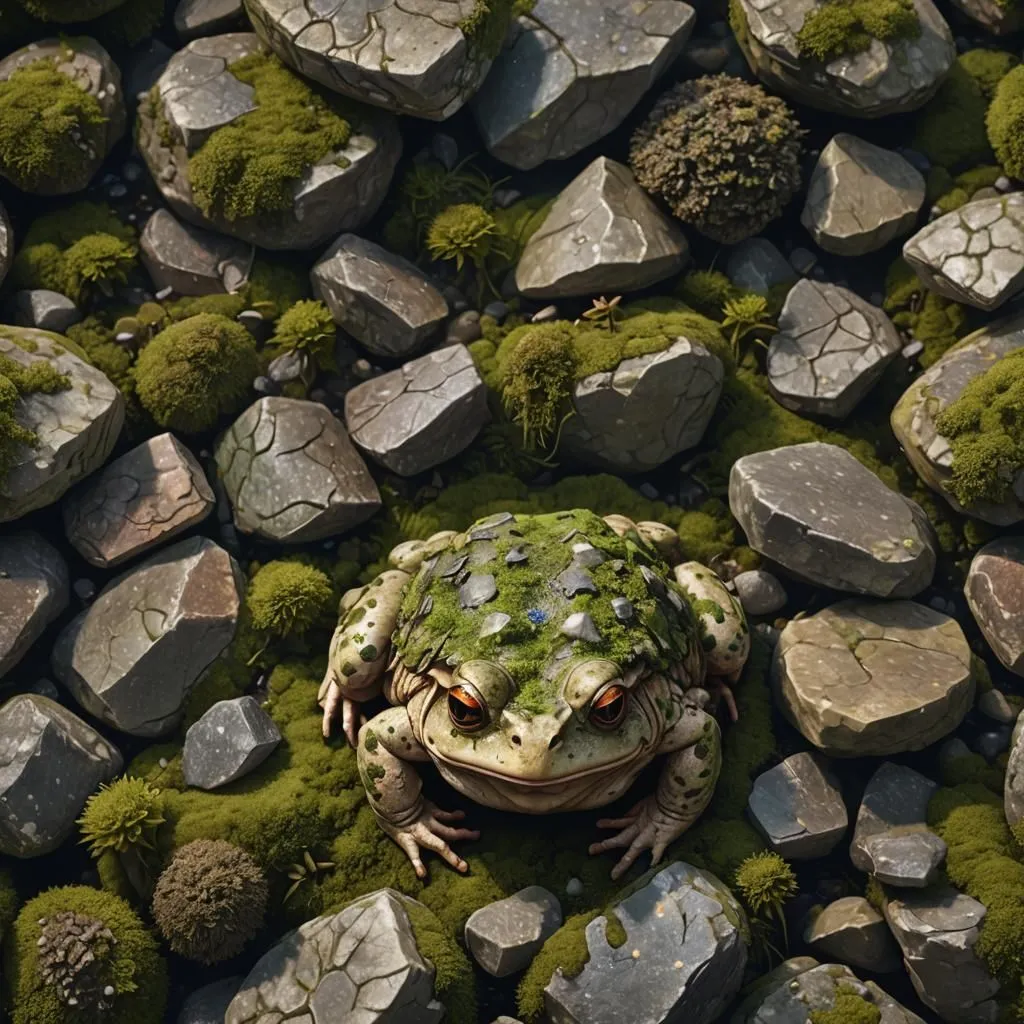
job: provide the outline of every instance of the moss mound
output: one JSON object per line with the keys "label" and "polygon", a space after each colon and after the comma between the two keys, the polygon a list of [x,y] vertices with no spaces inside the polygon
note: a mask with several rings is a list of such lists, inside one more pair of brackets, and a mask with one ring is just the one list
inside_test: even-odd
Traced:
{"label": "moss mound", "polygon": [[967,317],[964,307],[925,288],[913,269],[901,258],[892,264],[887,272],[883,308],[897,327],[910,332],[925,347],[919,358],[920,365],[926,369],[932,365],[966,332]]}
{"label": "moss mound", "polygon": [[246,601],[254,629],[279,637],[303,633],[330,614],[335,595],[331,582],[326,574],[312,566],[292,561],[275,561],[263,566],[255,573],[246,594]]}
{"label": "moss mound", "polygon": [[1018,66],[1003,77],[997,86],[985,119],[988,138],[999,162],[1009,176],[1016,178],[1024,177],[1024,66]]}
{"label": "moss mound", "polygon": [[878,1024],[881,1019],[881,1012],[878,1006],[864,997],[851,985],[839,984],[837,988],[833,1006],[827,1010],[814,1010],[809,1013],[810,1024]]}
{"label": "moss mound", "polygon": [[977,84],[986,100],[991,100],[999,83],[1012,70],[1020,64],[1020,60],[1015,54],[1002,50],[975,48],[965,52],[958,57],[958,63],[971,77]]}
{"label": "moss mound", "polygon": [[953,178],[943,167],[933,167],[929,172],[927,180],[927,196],[943,214],[959,208],[971,200],[980,190],[992,187],[1003,174],[1002,169],[997,166],[981,166],[964,172]]}
{"label": "moss mound", "polygon": [[932,163],[951,169],[991,162],[991,151],[985,129],[985,119],[988,102],[978,82],[960,63],[956,63],[936,94],[915,117],[913,147],[927,156]]}
{"label": "moss mound", "polygon": [[277,322],[271,344],[282,352],[302,351],[307,353],[321,370],[334,368],[334,350],[337,331],[329,309],[321,300],[299,300],[284,312]]}
{"label": "moss mound", "polygon": [[869,48],[872,40],[891,41],[919,36],[921,29],[913,0],[827,0],[810,11],[796,36],[799,53],[822,62],[828,62],[840,56],[859,53]]}
{"label": "moss mound", "polygon": [[4,356],[0,356],[0,486],[15,462],[20,448],[24,446],[34,447],[39,440],[32,431],[22,426],[15,417],[16,406],[22,397],[36,393],[52,394],[71,388],[70,377],[59,373],[47,360],[37,360],[27,367]]}

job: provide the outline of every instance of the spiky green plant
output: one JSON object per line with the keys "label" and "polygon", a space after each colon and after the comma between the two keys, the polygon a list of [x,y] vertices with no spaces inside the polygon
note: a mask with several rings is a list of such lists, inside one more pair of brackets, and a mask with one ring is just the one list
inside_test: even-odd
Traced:
{"label": "spiky green plant", "polygon": [[798,885],[793,869],[779,854],[769,851],[763,851],[745,858],[739,865],[734,875],[734,885],[753,920],[756,932],[760,932],[763,937],[773,922],[778,924],[782,933],[784,945],[788,947],[788,937],[784,911],[785,904],[799,892]]}
{"label": "spiky green plant", "polygon": [[[754,293],[748,293],[739,297],[730,299],[723,306],[723,327],[732,329],[730,340],[734,357],[739,362],[741,342],[749,335],[758,331],[774,332],[776,328],[768,319],[768,302],[765,297]],[[764,347],[764,341],[755,339],[760,344]]]}
{"label": "spiky green plant", "polygon": [[603,326],[610,332],[614,334],[616,322],[622,314],[619,308],[622,298],[621,294],[609,300],[602,296],[592,301],[592,308],[583,312],[582,318]]}
{"label": "spiky green plant", "polygon": [[165,820],[162,814],[163,800],[159,790],[152,787],[143,779],[125,776],[109,784],[103,786],[90,797],[78,822],[82,835],[82,842],[88,845],[92,856],[97,859],[108,850],[118,853],[124,853],[134,848],[153,849],[156,830]]}

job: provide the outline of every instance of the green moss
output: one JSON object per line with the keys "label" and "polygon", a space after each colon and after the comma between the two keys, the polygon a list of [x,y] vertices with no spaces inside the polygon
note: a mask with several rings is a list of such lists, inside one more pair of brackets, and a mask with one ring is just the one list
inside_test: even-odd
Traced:
{"label": "green moss", "polygon": [[921,28],[912,0],[827,0],[817,6],[808,14],[796,36],[799,53],[826,63],[842,55],[855,54],[868,49],[872,40],[891,41],[919,36]]}
{"label": "green moss", "polygon": [[275,561],[262,566],[254,575],[246,593],[246,601],[254,629],[278,637],[303,633],[330,615],[336,603],[336,595],[327,576],[316,568],[298,561]]}
{"label": "green moss", "polygon": [[942,213],[948,213],[964,205],[972,199],[977,192],[984,188],[991,188],[1003,173],[999,166],[982,166],[962,173],[954,179],[942,168],[933,168],[929,175],[928,182],[929,192],[939,189],[936,195],[929,197]]}
{"label": "green moss", "polygon": [[958,58],[958,63],[976,82],[987,100],[991,100],[1000,81],[1012,70],[1020,64],[1020,60],[1015,54],[1002,50],[975,48],[962,53]]}
{"label": "green moss", "polygon": [[66,375],[60,374],[48,360],[35,360],[26,366],[0,354],[0,486],[17,459],[19,451],[24,446],[34,447],[39,441],[35,433],[21,425],[16,418],[15,411],[19,401],[24,397],[35,393],[52,394],[71,388],[71,379]]}
{"label": "green moss", "polygon": [[988,139],[999,162],[1009,176],[1015,178],[1024,177],[1024,66],[1018,66],[1003,77],[997,87],[985,118]]}
{"label": "green moss", "polygon": [[320,369],[334,369],[334,350],[336,338],[336,327],[330,312],[325,304],[318,300],[301,300],[285,311],[278,320],[271,344],[283,352],[306,351]]}
{"label": "green moss", "polygon": [[519,200],[507,207],[491,210],[502,243],[490,254],[488,267],[492,274],[496,274],[515,265],[519,260],[529,240],[544,222],[554,203],[554,198],[545,194],[535,194]]}
{"label": "green moss", "polygon": [[0,869],[0,937],[4,934],[16,918],[20,904],[17,888],[9,871],[5,869]]}
{"label": "green moss", "polygon": [[705,315],[714,318],[720,318],[725,304],[733,299],[739,298],[743,293],[741,289],[734,285],[723,272],[712,270],[694,270],[685,274],[678,282],[673,291],[685,304]]}
{"label": "green moss", "polygon": [[434,914],[421,905],[414,903],[406,903],[405,907],[419,952],[433,965],[435,971],[434,990],[436,996],[446,1008],[445,1020],[453,1024],[477,1024],[478,1018],[473,973],[469,960]]}
{"label": "green moss", "polygon": [[898,259],[889,268],[886,279],[886,290],[883,307],[897,327],[908,332],[925,346],[919,357],[919,362],[925,370],[932,365],[966,333],[967,317],[964,307],[925,288],[920,279],[905,261]]}
{"label": "green moss", "polygon": [[881,1011],[874,1003],[867,1000],[851,985],[838,984],[833,1005],[829,1010],[814,1010],[809,1013],[809,1018],[812,1024],[877,1024],[881,1019]]}
{"label": "green moss", "polygon": [[991,161],[991,151],[985,129],[985,117],[988,103],[978,83],[962,65],[956,62],[936,94],[915,117],[915,130],[912,144],[914,148],[925,154],[932,163],[948,168],[983,164]]}
{"label": "green moss", "polygon": [[100,370],[121,390],[134,390],[134,383],[129,372],[133,362],[132,353],[128,348],[116,342],[114,332],[103,324],[98,317],[90,316],[66,329],[67,336],[82,348],[86,355],[87,361]]}
{"label": "green moss", "polygon": [[544,990],[557,969],[567,978],[577,977],[590,959],[585,934],[586,927],[599,915],[599,910],[570,916],[553,936],[546,941],[540,952],[536,955],[519,984],[517,991],[517,1006],[519,1014],[527,1024],[533,1024],[541,1019],[544,1011]]}
{"label": "green moss", "polygon": [[459,22],[458,26],[463,33],[475,58],[481,61],[492,61],[501,50],[513,18],[532,9],[534,0],[475,0],[474,6],[470,13]]}

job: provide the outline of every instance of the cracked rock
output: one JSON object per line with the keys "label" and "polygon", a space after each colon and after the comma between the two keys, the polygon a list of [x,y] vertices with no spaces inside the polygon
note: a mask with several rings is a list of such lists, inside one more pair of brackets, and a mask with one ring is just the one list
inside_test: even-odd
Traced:
{"label": "cracked rock", "polygon": [[0,706],[0,853],[19,858],[37,857],[53,852],[70,836],[88,797],[101,785],[120,774],[124,763],[118,750],[74,714],[48,698],[32,694],[18,694]]}
{"label": "cracked rock", "polygon": [[825,443],[814,442],[769,450],[740,458],[731,469],[728,501],[752,548],[803,580],[832,589],[889,598],[914,596],[931,583],[937,557],[927,516],[916,503],[892,490],[845,449]]}
{"label": "cracked rock", "polygon": [[406,357],[420,349],[437,334],[449,311],[448,303],[428,277],[409,261],[353,234],[343,234],[322,256],[310,272],[315,292],[329,308],[335,322],[373,354],[398,359]]}
{"label": "cracked rock", "polygon": [[630,1006],[630,1021],[657,1024],[684,1020],[689,1024],[710,1024],[718,1018],[740,988],[747,959],[745,914],[726,887],[715,877],[678,860],[658,872],[648,884],[612,907],[627,936],[622,947],[612,948],[606,936],[607,917],[601,915],[588,924],[584,933],[590,958],[578,975],[568,979],[557,969],[544,990],[545,1010],[551,1020],[588,1024],[622,1024],[622,1007]]}
{"label": "cracked rock", "polygon": [[527,968],[544,943],[562,925],[562,913],[558,898],[541,886],[530,886],[505,899],[491,903],[474,912],[467,921],[465,927],[465,941],[476,962],[490,975],[497,978],[506,977]]}
{"label": "cracked rock", "polygon": [[114,461],[65,498],[62,508],[66,535],[69,541],[88,562],[102,568],[115,567],[165,542],[204,520],[217,503],[201,467],[189,450],[168,432],[151,438]]}
{"label": "cracked rock", "polygon": [[772,677],[779,704],[787,718],[811,744],[832,757],[885,756],[923,749],[953,731],[972,705],[975,691],[970,649],[957,621],[911,600],[887,602],[853,599],[839,602],[815,614],[791,621],[784,629],[774,653]]}
{"label": "cracked rock", "polygon": [[407,363],[398,369],[365,382],[348,391],[345,397],[345,418],[353,442],[373,460],[402,476],[412,476],[449,460],[467,448],[490,418],[486,387],[467,348],[461,344],[434,351]]}
{"label": "cracked rock", "polygon": [[528,13],[519,18],[471,106],[486,146],[493,156],[521,170],[530,170],[547,160],[569,158],[617,128],[655,81],[685,48],[696,17],[690,5],[674,0],[656,0],[640,4],[608,3],[604,0],[537,0]]}
{"label": "cracked rock", "polygon": [[205,790],[213,790],[246,776],[270,756],[281,741],[281,734],[276,724],[252,696],[243,696],[235,699],[219,701],[211,707],[187,731],[183,748],[182,769],[186,785]]}
{"label": "cracked rock", "polygon": [[21,446],[15,451],[12,465],[0,485],[0,523],[14,520],[57,501],[72,485],[102,465],[114,447],[124,421],[125,405],[123,396],[102,372],[77,357],[63,347],[60,337],[30,328],[0,327],[0,356],[26,366],[45,359],[60,373],[70,377],[70,388],[51,394],[35,393],[20,397],[14,412],[17,422],[34,433],[38,439],[35,447]]}
{"label": "cracked rock", "polygon": [[194,40],[172,56],[156,84],[156,95],[139,105],[138,146],[165,201],[177,216],[201,228],[211,229],[259,247],[274,250],[301,250],[323,245],[344,231],[356,229],[371,219],[384,199],[401,152],[401,140],[395,120],[386,114],[350,106],[344,111],[354,130],[346,144],[308,167],[294,185],[291,209],[262,212],[233,220],[217,209],[205,214],[194,199],[188,173],[189,160],[217,129],[229,125],[255,108],[253,87],[235,78],[227,68],[232,63],[259,50],[259,38],[251,33],[233,33]]}
{"label": "cracked rock", "polygon": [[818,245],[827,252],[845,256],[858,256],[873,252],[912,230],[925,199],[925,182],[921,173],[899,154],[876,146],[850,134],[841,133],[834,136],[822,151],[811,177],[801,221]]}
{"label": "cracked rock", "polygon": [[198,536],[172,545],[108,584],[89,607],[79,615],[59,635],[52,656],[53,672],[87,711],[117,729],[141,737],[161,736],[177,727],[184,701],[198,679],[233,640],[242,596],[243,579],[235,561],[214,542]]}
{"label": "cracked rock", "polygon": [[1024,566],[1024,537],[1001,537],[982,547],[973,557],[964,590],[968,604],[977,623],[994,654],[1009,671],[1020,677],[1024,677]]}
{"label": "cracked rock", "polygon": [[62,334],[71,326],[82,320],[82,313],[71,299],[61,293],[45,289],[28,289],[16,292],[11,298],[8,308],[8,314],[11,323],[21,326],[36,328],[53,333]]}
{"label": "cracked rock", "polygon": [[610,296],[643,289],[679,272],[689,258],[688,244],[678,225],[659,210],[645,192],[637,185],[630,169],[605,157],[598,157],[560,193],[540,227],[530,238],[515,270],[515,282],[519,291],[530,298],[548,299],[605,294]]}
{"label": "cracked rock", "polygon": [[767,375],[771,393],[781,405],[801,414],[845,419],[874,386],[903,346],[901,337],[886,314],[851,291],[834,285],[802,279],[789,291],[779,319],[779,329],[771,339],[767,357]]}
{"label": "cracked rock", "polygon": [[304,543],[338,535],[369,519],[382,505],[377,486],[341,423],[320,403],[277,397],[265,397],[249,406],[222,437],[214,451],[219,474],[232,507],[235,526],[243,532],[281,543]]}
{"label": "cracked rock", "polygon": [[363,1024],[440,1024],[447,1011],[434,995],[435,966],[419,952],[406,907],[422,905],[390,889],[382,889],[356,900],[337,913],[307,921],[276,944],[254,966],[226,1011],[222,1024],[260,1024],[287,1019],[295,1024],[342,1021]]}
{"label": "cracked rock", "polygon": [[70,595],[68,569],[60,553],[39,534],[27,531],[0,537],[0,632],[0,679],[7,675],[44,631],[67,607]]}
{"label": "cracked rock", "polygon": [[225,1012],[238,990],[243,979],[237,975],[210,983],[191,993],[185,1000],[174,1024],[223,1024]]}
{"label": "cracked rock", "polygon": [[817,953],[845,964],[876,973],[888,973],[900,970],[902,962],[900,952],[882,915],[862,896],[843,897],[829,904],[817,915],[804,932],[804,941]]}

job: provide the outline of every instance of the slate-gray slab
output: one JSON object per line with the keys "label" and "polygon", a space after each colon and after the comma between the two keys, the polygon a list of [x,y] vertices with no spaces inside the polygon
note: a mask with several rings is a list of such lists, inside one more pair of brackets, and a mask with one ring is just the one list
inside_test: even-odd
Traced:
{"label": "slate-gray slab", "polygon": [[741,241],[731,248],[724,269],[727,277],[739,288],[765,296],[782,285],[796,280],[797,276],[790,263],[774,244],[767,239],[757,236]]}
{"label": "slate-gray slab", "polygon": [[281,742],[281,734],[275,722],[252,696],[247,696],[216,702],[187,730],[182,755],[182,770],[186,785],[205,790],[214,790],[244,777],[265,761]]}
{"label": "slate-gray slab", "polygon": [[476,961],[489,975],[498,978],[506,977],[526,969],[545,942],[562,925],[562,911],[557,897],[543,887],[534,885],[523,889],[509,897],[486,905],[470,915],[465,926],[465,943]]}
{"label": "slate-gray slab", "polygon": [[848,896],[834,901],[822,909],[804,931],[804,940],[816,954],[876,973],[890,973],[900,970],[902,963],[900,952],[883,917],[863,896]]}
{"label": "slate-gray slab", "polygon": [[1020,677],[1024,677],[1024,536],[998,538],[977,551],[971,563],[964,589],[968,604],[977,623],[994,654],[1009,671]]}

